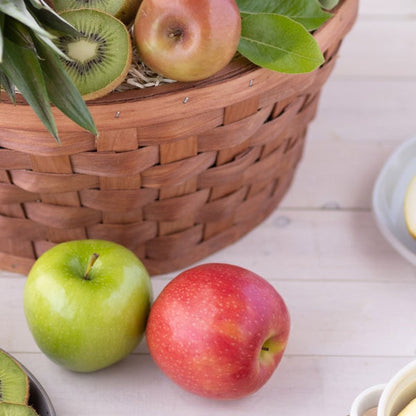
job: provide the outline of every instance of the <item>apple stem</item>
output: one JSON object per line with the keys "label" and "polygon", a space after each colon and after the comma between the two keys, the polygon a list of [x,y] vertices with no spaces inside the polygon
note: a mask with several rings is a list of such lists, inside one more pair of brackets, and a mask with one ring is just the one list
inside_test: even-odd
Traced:
{"label": "apple stem", "polygon": [[93,266],[95,262],[99,256],[97,253],[93,253],[90,257],[88,262],[86,270],[83,278],[86,280],[91,280],[89,276],[90,271]]}
{"label": "apple stem", "polygon": [[181,29],[175,29],[171,32],[170,32],[168,36],[171,38],[178,38],[182,37],[183,32],[182,31]]}
{"label": "apple stem", "polygon": [[269,348],[265,346],[263,346],[262,349],[262,351],[269,351]]}

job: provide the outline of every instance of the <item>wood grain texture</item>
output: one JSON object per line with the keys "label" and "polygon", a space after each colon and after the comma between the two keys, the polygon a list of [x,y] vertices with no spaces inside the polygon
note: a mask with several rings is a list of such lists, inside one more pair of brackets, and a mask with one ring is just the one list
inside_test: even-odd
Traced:
{"label": "wood grain texture", "polygon": [[[333,70],[340,44],[355,22],[358,0],[344,0],[329,21],[313,34],[325,54],[325,62],[315,71],[305,74],[282,74],[248,65],[241,57],[220,75],[185,90],[178,84],[155,96],[142,97],[142,92],[114,93],[116,104],[108,102],[108,98],[90,104],[101,133],[93,141],[84,131],[80,135],[78,148],[76,132],[65,123],[58,124],[64,132],[61,146],[46,143],[39,127],[35,127],[25,105],[17,103],[23,121],[14,128],[10,125],[12,105],[6,101],[0,102],[0,145],[17,154],[3,153],[3,184],[0,199],[6,207],[2,209],[3,221],[7,220],[6,212],[11,212],[9,230],[13,229],[15,213],[8,206],[20,205],[27,220],[44,229],[42,240],[32,240],[20,234],[25,245],[38,248],[29,253],[31,259],[47,247],[63,241],[94,236],[119,242],[139,253],[151,275],[169,272],[187,266],[236,241],[265,219],[277,207],[290,185],[303,152],[308,125],[315,117],[321,90]],[[177,110],[178,106],[163,107],[167,101],[181,97],[183,93],[191,95],[182,104],[187,110],[183,112]],[[110,109],[117,113],[118,128],[99,121]],[[135,243],[133,230],[145,229],[151,244],[139,237]],[[183,246],[182,256],[178,257],[173,241],[190,238]],[[7,254],[16,255],[23,251],[8,245]],[[135,114],[126,119],[126,109],[135,106]],[[196,240],[194,231],[201,227],[203,231]],[[239,61],[241,71],[236,76],[234,69]],[[10,113],[7,119],[1,116],[2,111]],[[153,117],[159,113],[164,116],[156,121]],[[7,167],[6,156],[14,161]],[[29,160],[18,153],[29,154]],[[124,201],[117,205],[117,200],[124,197]]]}
{"label": "wood grain texture", "polygon": [[[248,268],[267,278],[288,302],[292,318],[292,330],[287,352],[271,380],[253,396],[234,402],[218,402],[203,399],[184,392],[167,379],[154,364],[144,341],[126,360],[101,372],[85,375],[68,372],[51,363],[37,348],[26,325],[22,305],[25,275],[3,271],[0,276],[0,346],[16,355],[35,375],[47,390],[60,416],[114,415],[203,416],[215,414],[227,416],[246,416],[254,414],[294,416],[348,416],[353,399],[367,387],[388,381],[400,368],[416,358],[416,332],[414,323],[416,286],[415,269],[386,242],[377,228],[371,208],[371,194],[375,180],[386,159],[399,144],[416,134],[414,121],[416,88],[414,41],[416,3],[412,0],[362,0],[357,23],[341,47],[334,71],[323,88],[317,113],[310,125],[303,155],[290,188],[277,209],[265,221],[234,243],[207,257],[204,261],[229,262]],[[2,208],[15,216],[17,228],[35,238],[34,250],[41,252],[48,247],[44,229],[28,227],[19,203]],[[149,252],[175,251],[174,236],[167,234],[147,243]],[[177,273],[168,273],[152,278],[155,297]],[[13,170],[30,169],[30,158],[24,156],[14,159]],[[0,221],[1,245],[6,250],[11,241],[9,231]],[[195,240],[203,234],[203,228],[198,224],[186,237]],[[22,265],[15,256],[3,254],[17,272]],[[0,148],[0,170],[11,153]],[[274,114],[279,114],[288,104],[283,102],[274,107]],[[98,195],[84,195],[94,209],[94,198],[102,198]],[[1,184],[10,184],[9,174],[0,175]],[[182,193],[169,188],[166,193],[178,198]],[[249,191],[261,195],[264,189],[259,185]],[[230,204],[234,204],[240,194],[229,194]],[[211,203],[227,195],[225,187]],[[107,178],[108,187],[118,178]],[[199,215],[209,217],[208,208]],[[88,147],[88,139],[80,147]],[[272,145],[266,153],[273,154]],[[379,42],[387,47],[378,49]]]}

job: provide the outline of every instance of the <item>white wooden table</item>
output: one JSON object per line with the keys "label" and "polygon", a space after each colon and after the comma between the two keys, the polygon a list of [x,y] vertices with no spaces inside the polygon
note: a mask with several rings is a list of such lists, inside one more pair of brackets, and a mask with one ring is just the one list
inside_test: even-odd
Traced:
{"label": "white wooden table", "polygon": [[[383,238],[377,228],[371,209],[371,194],[375,179],[387,157],[400,143],[416,134],[416,0],[361,0],[359,20],[343,45],[335,72],[324,89],[317,118],[310,127],[305,153],[292,187],[278,210],[261,225],[240,241],[205,260],[234,263],[250,269],[269,279],[286,300],[292,316],[292,332],[285,356],[270,381],[253,396],[235,402],[215,402],[188,394],[168,380],[153,363],[144,343],[124,361],[101,372],[85,375],[71,373],[50,362],[37,348],[27,328],[22,309],[22,295],[25,276],[0,272],[0,346],[12,353],[26,365],[47,389],[59,416],[132,415],[220,415],[347,416],[353,398],[366,387],[386,381],[402,366],[416,357],[416,270],[397,254]],[[156,296],[173,275],[153,278]]]}

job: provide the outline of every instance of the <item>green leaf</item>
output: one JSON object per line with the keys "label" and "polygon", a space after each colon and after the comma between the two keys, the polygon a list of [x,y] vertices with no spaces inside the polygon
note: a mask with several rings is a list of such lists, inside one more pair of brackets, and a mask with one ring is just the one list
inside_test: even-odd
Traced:
{"label": "green leaf", "polygon": [[245,17],[242,21],[242,29],[238,51],[248,59],[259,66],[285,73],[300,73],[309,72],[317,68],[324,62],[324,58],[316,41],[312,35],[300,24],[284,16],[268,14],[255,14]]}
{"label": "green leaf", "polygon": [[26,7],[24,0],[12,0],[14,1],[6,0],[0,0],[0,11],[6,15],[12,17],[38,33],[43,36],[51,38],[54,38],[54,36],[40,26],[36,20],[31,14]]}
{"label": "green leaf", "polygon": [[[33,47],[32,35],[27,31],[27,27],[20,21],[11,16],[6,16],[5,23],[5,27],[4,32],[6,37],[8,37],[11,41],[15,42],[19,39],[26,43],[27,47]],[[48,44],[48,46],[65,59],[69,59],[55,44],[51,39],[52,36],[48,31],[46,37],[44,32],[34,31],[38,37],[42,38],[44,42]],[[15,24],[19,21],[19,25]]]}
{"label": "green leaf", "polygon": [[4,44],[4,58],[0,68],[11,82],[16,86],[48,130],[59,143],[59,139],[55,121],[52,112],[42,72],[38,59],[34,51],[21,46],[12,42],[6,38]]}
{"label": "green leaf", "polygon": [[61,17],[51,8],[42,0],[29,0],[29,9],[36,17],[44,28],[46,27],[66,35],[75,36],[79,35],[77,29]]}
{"label": "green leaf", "polygon": [[20,22],[13,18],[6,16],[5,20],[4,29],[3,33],[5,38],[9,39],[10,41],[19,45],[26,48],[31,49],[35,52],[33,41],[31,35],[28,30],[27,27]]}
{"label": "green leaf", "polygon": [[320,3],[323,8],[327,10],[330,10],[337,6],[339,2],[339,0],[319,0]]}
{"label": "green leaf", "polygon": [[87,130],[96,135],[98,134],[96,127],[87,106],[80,93],[73,83],[71,79],[67,74],[61,61],[41,40],[36,40],[36,47],[40,58],[40,65],[44,76],[49,97],[52,103],[64,113],[68,117],[76,123]]}
{"label": "green leaf", "polygon": [[71,57],[70,59],[63,51],[59,49],[56,45],[50,38],[37,33],[36,32],[37,37],[43,40],[48,46],[51,50],[52,50],[58,55],[67,60],[71,61]]}
{"label": "green leaf", "polygon": [[16,104],[15,97],[15,90],[14,86],[7,77],[0,69],[0,88],[3,88],[4,90],[8,95],[13,103],[14,104]]}
{"label": "green leaf", "polygon": [[4,14],[0,13],[0,63],[2,62],[4,45],[3,33],[4,27],[4,22],[5,18]]}
{"label": "green leaf", "polygon": [[248,15],[268,13],[282,15],[290,18],[300,23],[309,31],[315,30],[328,20],[332,15],[329,13],[323,11],[318,0],[282,0],[278,1],[274,0],[260,0],[256,1],[250,0],[237,0],[238,7],[243,18]]}

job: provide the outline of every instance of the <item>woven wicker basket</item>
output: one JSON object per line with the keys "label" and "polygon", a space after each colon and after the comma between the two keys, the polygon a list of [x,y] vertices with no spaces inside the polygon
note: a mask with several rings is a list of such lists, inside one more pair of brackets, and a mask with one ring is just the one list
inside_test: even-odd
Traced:
{"label": "woven wicker basket", "polygon": [[28,106],[23,101],[15,108],[3,94],[0,109],[0,268],[26,274],[37,257],[56,243],[74,239],[97,238],[119,242],[134,251],[143,261],[151,275],[169,272],[188,266],[235,241],[252,229],[274,210],[290,185],[296,166],[301,156],[307,127],[316,112],[320,90],[334,66],[336,55],[342,40],[355,22],[359,0],[343,0],[334,17],[314,34],[326,58],[325,65],[312,73],[297,75],[285,75],[257,67],[242,58],[234,61],[223,71],[206,81],[195,83],[178,83],[151,88],[110,94],[104,98],[90,102],[89,106],[100,133],[97,140],[59,113],[55,113],[62,143],[58,146]]}

